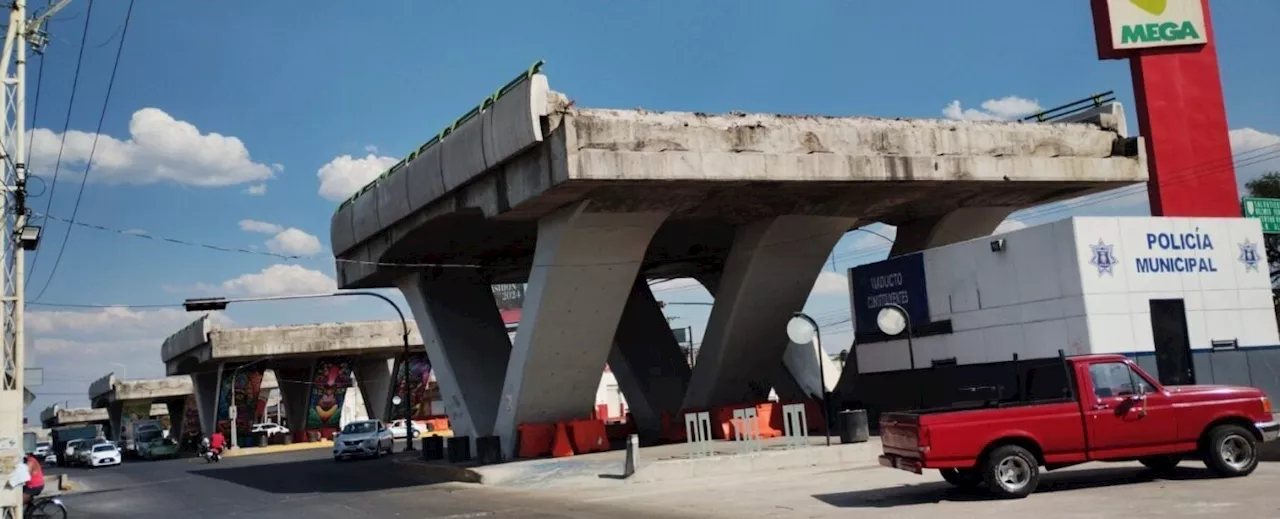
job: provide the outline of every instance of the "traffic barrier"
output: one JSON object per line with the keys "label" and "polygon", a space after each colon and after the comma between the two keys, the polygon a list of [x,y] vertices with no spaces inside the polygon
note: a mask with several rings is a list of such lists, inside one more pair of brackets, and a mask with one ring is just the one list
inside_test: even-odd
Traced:
{"label": "traffic barrier", "polygon": [[635,422],[623,422],[621,423],[606,423],[605,426],[607,439],[611,442],[619,441],[617,442],[625,441],[631,435],[639,433]]}
{"label": "traffic barrier", "polygon": [[445,442],[443,437],[437,436],[429,436],[422,438],[422,445],[423,459],[430,461],[444,459],[444,454]]}
{"label": "traffic barrier", "polygon": [[669,413],[664,412],[662,416],[660,438],[665,441],[675,443],[684,442],[686,439],[686,430],[682,422],[678,422],[672,419]]}
{"label": "traffic barrier", "polygon": [[574,420],[568,423],[569,433],[573,449],[576,453],[581,454],[593,452],[601,452],[609,450],[609,443],[606,433],[606,426],[602,420]]}
{"label": "traffic barrier", "polygon": [[471,442],[469,436],[457,436],[446,439],[447,449],[447,458],[450,463],[459,463],[471,460]]}
{"label": "traffic barrier", "polygon": [[556,434],[556,428],[554,424],[521,424],[518,428],[518,445],[517,456],[521,458],[533,458],[545,456],[551,454]]}
{"label": "traffic barrier", "polygon": [[551,457],[564,457],[573,456],[574,453],[568,432],[568,428],[564,422],[555,423],[555,436],[551,448]]}

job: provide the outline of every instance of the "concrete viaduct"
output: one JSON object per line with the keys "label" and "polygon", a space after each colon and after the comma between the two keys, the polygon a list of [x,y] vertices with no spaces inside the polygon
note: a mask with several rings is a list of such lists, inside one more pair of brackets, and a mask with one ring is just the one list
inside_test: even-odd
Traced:
{"label": "concrete viaduct", "polygon": [[[898,226],[894,256],[987,235],[1014,210],[1147,181],[1139,139],[1121,136],[1122,119],[1106,125],[939,121],[730,113],[721,115],[582,108],[553,90],[535,66],[339,206],[332,219],[331,238],[341,288],[396,287],[410,302],[456,435],[500,436],[505,458],[513,457],[518,425],[588,417],[601,371],[609,363],[642,430],[654,430],[662,413],[763,401],[773,383],[788,344],[784,324],[802,306],[832,248],[847,231],[876,221]],[[693,277],[716,297],[695,369],[689,369],[646,279]],[[488,286],[493,283],[528,283],[520,329],[510,342]]]}

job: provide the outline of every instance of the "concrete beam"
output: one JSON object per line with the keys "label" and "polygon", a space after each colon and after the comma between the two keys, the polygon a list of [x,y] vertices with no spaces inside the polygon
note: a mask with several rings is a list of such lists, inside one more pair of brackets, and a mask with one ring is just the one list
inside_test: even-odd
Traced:
{"label": "concrete beam", "polygon": [[495,430],[501,441],[505,457],[512,457],[516,447],[516,431],[519,424],[555,422],[589,417],[617,327],[651,238],[667,216],[664,212],[638,213],[587,213],[585,204],[576,204],[539,221],[537,243],[520,325],[507,369]]}
{"label": "concrete beam", "polygon": [[799,216],[779,216],[744,226],[737,231],[734,242],[717,283],[716,297],[683,408],[705,408],[758,402],[766,399],[770,388],[765,382],[779,369],[788,342],[784,328],[793,314],[802,308],[828,255],[843,234],[856,223],[856,219],[835,217]]}
{"label": "concrete beam", "polygon": [[1012,207],[967,207],[957,209],[941,215],[916,219],[898,226],[890,256],[895,257],[990,235],[1016,208]]}
{"label": "concrete beam", "polygon": [[490,285],[476,270],[456,268],[433,272],[418,272],[401,278],[397,285],[411,308],[414,318],[425,337],[424,345],[455,435],[474,438],[492,434],[511,346]]}
{"label": "concrete beam", "polygon": [[648,441],[658,438],[661,432],[662,417],[665,412],[674,423],[679,423],[681,419],[680,409],[692,372],[685,354],[673,334],[663,312],[645,278],[638,277],[632,287],[621,317],[608,358],[608,364],[625,398],[642,440]]}

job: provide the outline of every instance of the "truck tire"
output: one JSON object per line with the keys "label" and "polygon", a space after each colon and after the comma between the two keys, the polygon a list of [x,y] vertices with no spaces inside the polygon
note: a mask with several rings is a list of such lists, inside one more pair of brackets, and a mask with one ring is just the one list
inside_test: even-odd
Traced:
{"label": "truck tire", "polygon": [[984,482],[981,475],[976,469],[941,469],[940,471],[944,480],[957,487],[964,489],[973,489],[978,487]]}
{"label": "truck tire", "polygon": [[1016,445],[1005,445],[995,449],[987,455],[982,465],[982,476],[987,488],[995,497],[1006,499],[1023,498],[1032,493],[1038,485],[1039,475],[1039,465],[1036,457],[1023,447]]}
{"label": "truck tire", "polygon": [[1205,445],[1204,460],[1207,467],[1216,475],[1220,477],[1239,477],[1251,474],[1257,467],[1259,461],[1256,448],[1256,439],[1252,432],[1238,425],[1224,424],[1215,427],[1208,432]]}
{"label": "truck tire", "polygon": [[1141,464],[1158,473],[1165,473],[1173,470],[1179,464],[1182,459],[1181,455],[1165,455],[1163,456],[1154,456],[1140,459],[1139,461]]}

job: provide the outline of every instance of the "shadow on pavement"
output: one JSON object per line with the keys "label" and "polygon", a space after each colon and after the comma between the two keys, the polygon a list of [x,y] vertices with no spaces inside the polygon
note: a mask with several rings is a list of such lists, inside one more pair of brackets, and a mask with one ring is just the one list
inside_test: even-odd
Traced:
{"label": "shadow on pavement", "polygon": [[400,470],[388,458],[376,460],[357,460],[338,462],[328,459],[319,459],[260,465],[200,470],[194,470],[192,474],[228,482],[274,494],[366,492],[404,488],[445,482],[445,480],[410,471]]}
{"label": "shadow on pavement", "polygon": [[[991,500],[980,490],[969,491],[957,488],[945,482],[923,484],[849,492],[813,495],[814,498],[836,507],[847,508],[886,508],[947,501],[954,502]],[[1153,471],[1133,468],[1080,470],[1057,473],[1042,473],[1040,483],[1035,493],[1042,493],[1077,490],[1101,487],[1145,483],[1157,480],[1170,480],[1174,481],[1214,479],[1214,475],[1205,469],[1180,467],[1174,471],[1157,477]]]}

